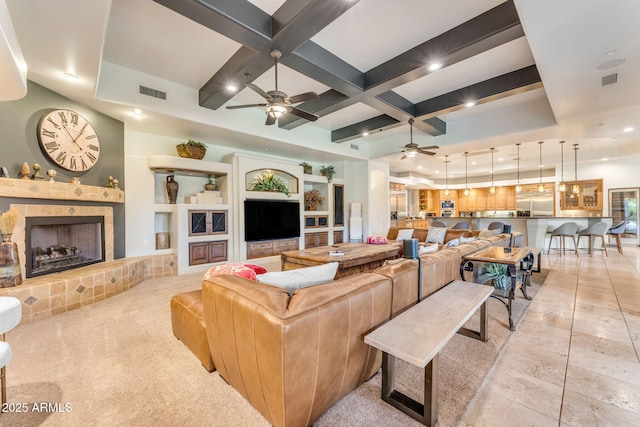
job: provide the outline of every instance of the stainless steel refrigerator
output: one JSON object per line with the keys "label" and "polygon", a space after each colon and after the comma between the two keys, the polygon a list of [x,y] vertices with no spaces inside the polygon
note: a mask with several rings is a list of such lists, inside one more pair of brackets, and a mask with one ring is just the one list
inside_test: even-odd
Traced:
{"label": "stainless steel refrigerator", "polygon": [[640,189],[636,188],[620,188],[618,189],[609,189],[609,213],[613,220],[614,225],[619,222],[624,220],[626,223],[625,230],[621,237],[623,243],[637,245],[640,243],[638,236],[637,226],[638,218],[638,202]]}

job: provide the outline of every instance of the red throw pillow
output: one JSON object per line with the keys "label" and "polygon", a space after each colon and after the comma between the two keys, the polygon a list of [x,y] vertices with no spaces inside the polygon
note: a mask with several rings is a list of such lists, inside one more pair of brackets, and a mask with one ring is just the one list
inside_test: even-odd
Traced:
{"label": "red throw pillow", "polygon": [[257,281],[256,274],[262,274],[268,272],[265,268],[259,265],[243,263],[228,263],[215,266],[209,269],[205,274],[203,280],[206,280],[214,276],[221,275],[233,275],[243,277],[250,280]]}
{"label": "red throw pillow", "polygon": [[366,242],[369,244],[378,244],[376,245],[382,244],[386,244],[388,243],[388,239],[386,237],[382,236],[368,236]]}

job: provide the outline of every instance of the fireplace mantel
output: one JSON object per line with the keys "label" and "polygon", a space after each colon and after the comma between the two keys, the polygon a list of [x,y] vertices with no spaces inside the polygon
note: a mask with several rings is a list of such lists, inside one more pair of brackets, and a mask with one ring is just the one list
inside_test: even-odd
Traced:
{"label": "fireplace mantel", "polygon": [[8,178],[0,178],[0,197],[26,198],[33,199],[64,200],[111,203],[124,203],[124,191],[120,189],[116,189],[105,187],[59,182],[55,181]]}

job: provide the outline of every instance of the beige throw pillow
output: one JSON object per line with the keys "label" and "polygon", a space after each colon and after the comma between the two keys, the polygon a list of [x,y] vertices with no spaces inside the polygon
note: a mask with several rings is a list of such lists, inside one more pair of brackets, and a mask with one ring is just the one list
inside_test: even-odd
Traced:
{"label": "beige throw pillow", "polygon": [[275,272],[269,272],[257,275],[258,282],[281,287],[288,291],[291,296],[296,290],[302,288],[328,282],[334,280],[339,263],[336,262],[329,263],[311,267]]}
{"label": "beige throw pillow", "polygon": [[431,245],[421,246],[419,249],[419,255],[431,253],[434,253],[438,251],[438,245],[439,244],[435,243]]}
{"label": "beige throw pillow", "polygon": [[401,229],[400,231],[399,229],[396,239],[397,240],[411,239],[414,231],[413,229]]}
{"label": "beige throw pillow", "polygon": [[445,236],[447,229],[446,227],[429,227],[426,242],[429,243],[436,243],[443,244],[444,242]]}

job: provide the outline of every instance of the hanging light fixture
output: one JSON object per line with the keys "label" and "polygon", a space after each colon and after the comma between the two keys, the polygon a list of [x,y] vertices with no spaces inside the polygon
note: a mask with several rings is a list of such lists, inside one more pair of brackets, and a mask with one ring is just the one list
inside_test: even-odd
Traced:
{"label": "hanging light fixture", "polygon": [[445,155],[445,189],[444,194],[445,196],[449,196],[448,183],[448,163],[449,163],[448,159],[448,155]]}
{"label": "hanging light fixture", "polygon": [[520,184],[520,172],[519,168],[520,164],[520,154],[519,154],[521,142],[516,144],[517,148],[517,184],[515,188],[516,193],[517,192],[521,192],[522,191],[522,187]]}
{"label": "hanging light fixture", "polygon": [[577,181],[577,155],[578,145],[580,144],[573,144],[574,154],[574,183],[572,186],[572,193],[576,195],[579,194],[580,190],[580,186]]}
{"label": "hanging light fixture", "polygon": [[494,184],[494,152],[495,148],[491,147],[493,148],[490,148],[491,152],[491,185],[490,190],[489,188],[490,193],[495,194],[496,190],[496,188]]}
{"label": "hanging light fixture", "polygon": [[539,157],[540,161],[539,166],[539,175],[540,179],[538,187],[538,192],[542,193],[545,189],[544,190],[544,185],[542,182],[542,166],[543,168],[542,159],[542,144],[545,142],[540,140],[539,145]]}
{"label": "hanging light fixture", "polygon": [[467,196],[469,195],[468,182],[468,167],[467,169],[468,161],[468,152],[466,152],[464,153],[465,157],[465,186],[464,195]]}
{"label": "hanging light fixture", "polygon": [[563,151],[563,147],[565,142],[564,140],[559,142],[561,145],[561,180],[558,189],[561,193],[566,191],[566,186],[564,182],[564,163],[563,158],[564,160]]}

